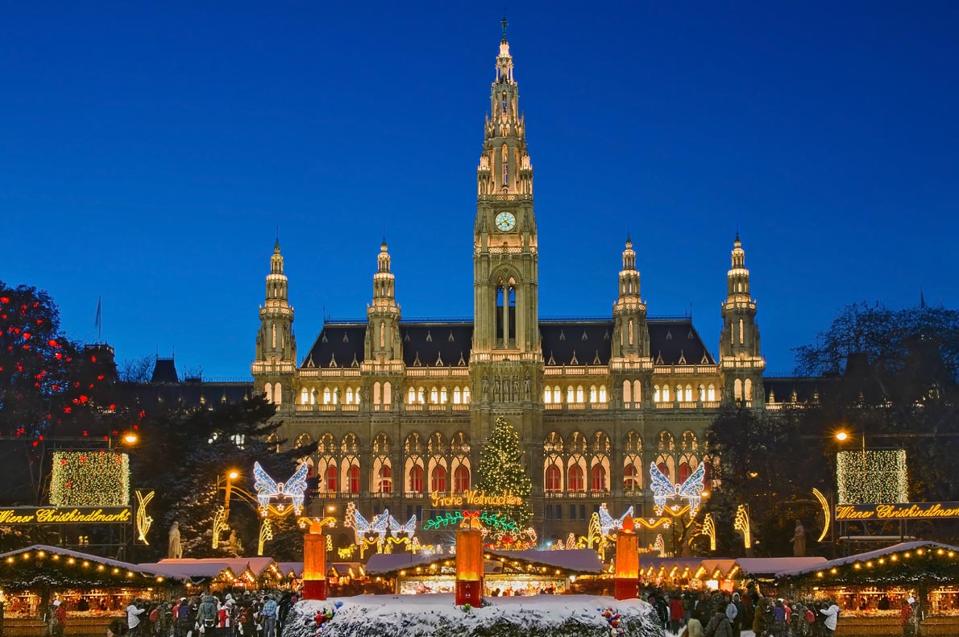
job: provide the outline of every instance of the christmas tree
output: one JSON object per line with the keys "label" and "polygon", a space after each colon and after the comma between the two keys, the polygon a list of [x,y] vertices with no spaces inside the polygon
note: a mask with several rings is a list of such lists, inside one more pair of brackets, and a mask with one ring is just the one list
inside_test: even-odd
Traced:
{"label": "christmas tree", "polygon": [[531,480],[522,461],[523,454],[518,433],[509,421],[502,417],[497,417],[492,431],[485,446],[481,450],[476,489],[487,495],[514,495],[522,499],[522,505],[496,508],[490,511],[500,513],[512,520],[522,529],[527,526],[532,515],[529,502],[532,486]]}

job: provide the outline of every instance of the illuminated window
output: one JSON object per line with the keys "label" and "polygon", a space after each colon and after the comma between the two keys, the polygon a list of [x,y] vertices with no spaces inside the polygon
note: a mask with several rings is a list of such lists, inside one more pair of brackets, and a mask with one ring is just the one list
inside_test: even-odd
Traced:
{"label": "illuminated window", "polygon": [[640,380],[637,379],[633,381],[633,399],[635,403],[640,404],[642,401],[642,389]]}
{"label": "illuminated window", "polygon": [[440,388],[440,404],[447,404],[448,400],[448,391],[446,387],[445,386]]}
{"label": "illuminated window", "polygon": [[707,401],[716,401],[716,390],[714,384],[710,384],[707,389]]}
{"label": "illuminated window", "polygon": [[391,405],[392,400],[391,391],[391,382],[385,382],[383,386],[383,403],[388,406]]}
{"label": "illuminated window", "polygon": [[546,468],[545,477],[545,490],[548,492],[558,492],[562,490],[561,479],[561,472],[559,467],[555,464],[551,464]]}
{"label": "illuminated window", "polygon": [[439,391],[435,386],[430,389],[430,403],[435,404],[439,404]]}
{"label": "illuminated window", "polygon": [[465,404],[469,404],[471,399],[469,387],[464,387],[463,390],[463,403]]}
{"label": "illuminated window", "polygon": [[634,345],[634,326],[633,319],[629,319],[628,324],[628,341],[629,345]]}
{"label": "illuminated window", "polygon": [[571,492],[581,492],[585,491],[583,470],[579,464],[575,464],[570,467],[568,473],[568,490]]}
{"label": "illuminated window", "polygon": [[686,402],[690,402],[693,400],[692,385],[686,385],[684,392],[684,399]]}
{"label": "illuminated window", "polygon": [[378,406],[381,402],[381,387],[378,381],[373,384],[373,404]]}
{"label": "illuminated window", "polygon": [[345,399],[346,404],[352,404],[353,402],[353,389],[348,387],[346,390]]}
{"label": "illuminated window", "polygon": [[747,378],[744,382],[744,398],[747,402],[752,400],[752,380]]}
{"label": "illuminated window", "polygon": [[576,403],[584,403],[585,399],[584,390],[582,386],[577,386],[576,391]]}
{"label": "illuminated window", "polygon": [[595,464],[591,470],[591,490],[594,492],[606,492],[606,472],[605,467],[601,464]]}
{"label": "illuminated window", "polygon": [[335,405],[339,404],[340,400],[340,393],[339,388],[333,388],[332,401],[334,405]]}
{"label": "illuminated window", "polygon": [[460,387],[456,386],[453,390],[453,404],[462,404],[462,396]]}
{"label": "illuminated window", "polygon": [[698,401],[702,402],[706,400],[706,390],[704,386],[705,385],[700,384],[698,387]]}
{"label": "illuminated window", "polygon": [[444,466],[438,464],[433,468],[431,478],[431,492],[440,493],[445,493],[447,490],[447,472]]}
{"label": "illuminated window", "polygon": [[423,494],[423,480],[424,474],[423,467],[419,464],[415,464],[410,468],[409,475],[409,491],[418,494]]}
{"label": "illuminated window", "polygon": [[575,391],[573,386],[568,386],[567,390],[566,403],[575,403]]}
{"label": "illuminated window", "polygon": [[305,405],[309,403],[309,390],[305,387],[301,389],[300,396],[300,404]]}
{"label": "illuminated window", "polygon": [[425,388],[421,387],[418,387],[416,396],[418,404],[425,404],[426,400],[426,395]]}
{"label": "illuminated window", "polygon": [[678,483],[684,483],[686,479],[690,476],[691,472],[690,466],[686,460],[682,460],[679,466],[678,473]]}
{"label": "illuminated window", "polygon": [[378,492],[384,494],[388,494],[392,492],[392,471],[389,464],[384,464],[379,468],[378,483]]}
{"label": "illuminated window", "polygon": [[454,493],[462,493],[470,489],[470,470],[463,464],[461,464],[455,469],[453,479]]}
{"label": "illuminated window", "polygon": [[739,319],[739,343],[742,344],[744,343],[744,323],[743,319]]}
{"label": "illuminated window", "polygon": [[632,401],[631,388],[631,384],[629,380],[623,380],[623,400],[624,404],[628,406]]}
{"label": "illuminated window", "polygon": [[626,492],[632,492],[641,490],[641,478],[637,467],[632,461],[624,467],[624,488]]}
{"label": "illuminated window", "polygon": [[599,403],[607,403],[607,391],[605,385],[601,385],[599,388]]}
{"label": "illuminated window", "polygon": [[334,462],[330,462],[327,466],[324,480],[325,482],[325,491],[329,493],[336,493],[338,480],[337,467]]}
{"label": "illuminated window", "polygon": [[354,391],[354,404],[359,405],[361,401],[361,391],[359,387],[357,387]]}
{"label": "illuminated window", "polygon": [[348,469],[348,474],[349,494],[360,494],[360,469],[358,465],[354,464]]}
{"label": "illuminated window", "polygon": [[416,401],[416,392],[415,388],[411,387],[408,389],[407,404],[414,404]]}
{"label": "illuminated window", "polygon": [[590,403],[598,403],[598,394],[596,385],[591,385],[589,391],[589,399]]}
{"label": "illuminated window", "polygon": [[742,380],[737,378],[734,382],[734,399],[740,402],[743,398],[743,385]]}
{"label": "illuminated window", "polygon": [[277,382],[274,386],[274,397],[273,402],[279,406],[282,402],[282,392],[281,383]]}
{"label": "illuminated window", "polygon": [[664,385],[662,388],[662,402],[670,402],[670,391],[668,385]]}
{"label": "illuminated window", "polygon": [[662,398],[660,387],[658,385],[654,385],[654,399],[653,397],[654,402],[661,402]]}

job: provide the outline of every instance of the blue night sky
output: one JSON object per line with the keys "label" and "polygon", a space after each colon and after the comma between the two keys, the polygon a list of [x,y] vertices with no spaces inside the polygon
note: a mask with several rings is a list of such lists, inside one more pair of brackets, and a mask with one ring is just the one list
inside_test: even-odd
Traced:
{"label": "blue night sky", "polygon": [[[475,202],[475,175],[499,35],[500,4],[466,3],[67,3],[0,1],[0,210],[5,223],[0,279],[43,287],[59,302],[68,335],[91,341],[97,296],[104,298],[104,334],[121,360],[175,350],[179,369],[201,368],[207,378],[247,378],[276,226],[280,227],[301,358],[319,333],[323,319],[364,317],[380,238],[389,238],[404,317],[466,317],[472,315],[472,225]],[[895,308],[917,303],[921,287],[929,303],[959,306],[959,267],[954,256],[959,230],[959,2],[629,3],[614,5],[545,3],[508,6],[511,42],[535,172],[535,201],[540,233],[540,310],[543,317],[610,316],[625,234],[632,232],[650,316],[693,314],[696,326],[715,355],[731,244],[737,226],[743,235],[770,373],[792,371],[794,347],[812,340],[848,302],[880,300]]]}

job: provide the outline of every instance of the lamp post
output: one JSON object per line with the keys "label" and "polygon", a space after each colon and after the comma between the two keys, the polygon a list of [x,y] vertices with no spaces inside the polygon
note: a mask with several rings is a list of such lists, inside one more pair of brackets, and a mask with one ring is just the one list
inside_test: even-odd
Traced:
{"label": "lamp post", "polygon": [[230,504],[233,482],[241,476],[236,469],[229,469],[226,474],[226,479],[224,508],[226,521],[229,518]]}

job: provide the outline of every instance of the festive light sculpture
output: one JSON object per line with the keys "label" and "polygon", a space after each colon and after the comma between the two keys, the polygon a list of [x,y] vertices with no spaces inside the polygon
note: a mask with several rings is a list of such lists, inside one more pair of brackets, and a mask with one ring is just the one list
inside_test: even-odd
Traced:
{"label": "festive light sculpture", "polygon": [[469,604],[475,607],[480,607],[482,603],[483,580],[484,570],[482,530],[478,518],[472,518],[463,521],[456,534],[456,560],[455,605]]}
{"label": "festive light sculpture", "polygon": [[258,536],[258,550],[257,555],[262,557],[264,550],[265,542],[273,539],[272,527],[269,518],[264,518],[261,523],[261,524]]}
{"label": "festive light sculpture", "polygon": [[744,548],[750,549],[752,545],[749,513],[745,504],[738,505],[734,523],[734,530],[740,531],[743,536]]}
{"label": "festive light sculpture", "polygon": [[655,462],[650,462],[650,487],[653,492],[655,510],[658,516],[665,510],[667,500],[676,497],[686,499],[689,504],[689,513],[691,517],[695,517],[703,498],[705,471],[705,463],[700,463],[690,476],[681,484],[672,484],[669,479],[658,467]]}
{"label": "festive light sculpture", "polygon": [[[271,501],[275,499],[292,501],[293,511],[297,516],[301,513],[305,497],[309,467],[307,463],[301,463],[297,469],[287,482],[278,483],[269,476],[259,463],[255,461],[254,468],[256,498],[258,502],[261,515],[266,516],[270,509]],[[284,514],[284,504],[280,503],[276,508],[279,513]]]}
{"label": "festive light sculpture", "polygon": [[822,509],[824,516],[824,523],[822,531],[817,541],[821,543],[826,537],[830,529],[831,517],[831,513],[829,504],[827,500],[820,490],[813,488],[812,493],[819,503]]}
{"label": "festive light sculpture", "polygon": [[600,505],[598,513],[601,533],[604,535],[610,535],[615,531],[619,530],[623,525],[627,517],[632,518],[634,509],[631,505],[620,518],[614,518],[608,513],[607,505],[604,503]]}
{"label": "festive light sculpture", "polygon": [[303,599],[325,600],[327,596],[326,561],[326,543],[323,532],[323,524],[319,522],[312,522],[308,533],[304,534],[303,567]]}
{"label": "festive light sculpture", "polygon": [[715,551],[717,547],[716,530],[715,522],[712,513],[707,513],[704,519],[699,535],[708,536],[710,543],[710,551]]}
{"label": "festive light sculpture", "polygon": [[147,514],[147,507],[150,502],[155,496],[155,491],[150,491],[145,494],[137,489],[135,493],[138,503],[137,507],[136,520],[137,539],[147,545],[149,545],[147,535],[153,522],[153,518]]}
{"label": "festive light sculpture", "polygon": [[614,595],[618,600],[638,598],[639,568],[638,539],[634,530],[633,518],[627,514],[616,536],[616,543],[614,585]]}

